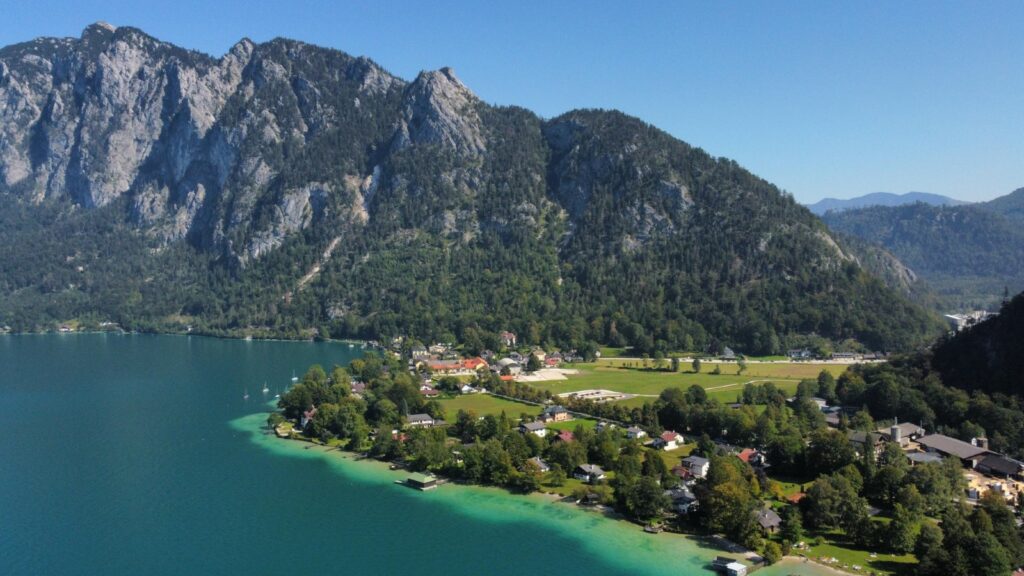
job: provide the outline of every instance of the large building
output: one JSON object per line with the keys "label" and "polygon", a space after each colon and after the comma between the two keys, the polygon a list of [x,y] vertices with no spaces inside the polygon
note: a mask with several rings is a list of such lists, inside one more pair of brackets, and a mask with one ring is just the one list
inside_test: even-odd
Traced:
{"label": "large building", "polygon": [[936,453],[946,457],[950,456],[959,458],[966,467],[975,468],[989,453],[986,439],[977,439],[972,443],[966,442],[940,434],[934,434],[919,438],[916,442],[928,452]]}

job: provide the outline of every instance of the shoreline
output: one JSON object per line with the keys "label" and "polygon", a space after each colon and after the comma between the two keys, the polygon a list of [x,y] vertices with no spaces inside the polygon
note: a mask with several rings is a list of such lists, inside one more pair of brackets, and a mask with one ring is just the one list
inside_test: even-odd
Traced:
{"label": "shoreline", "polygon": [[[770,566],[753,564],[748,557],[758,554],[719,535],[704,535],[665,531],[655,535],[645,533],[642,525],[631,520],[607,506],[593,507],[583,507],[568,501],[566,497],[556,493],[539,491],[523,494],[514,493],[500,487],[471,484],[455,481],[443,476],[437,476],[446,480],[443,486],[456,486],[458,490],[470,490],[493,494],[515,500],[520,499],[539,503],[543,506],[557,506],[559,510],[563,510],[586,517],[607,521],[607,525],[617,530],[625,530],[646,540],[660,538],[663,545],[681,544],[705,551],[699,558],[706,560],[705,573],[712,574],[713,570],[708,567],[715,556],[728,556],[744,563],[754,570],[767,575],[785,567],[813,565],[817,571],[813,576],[824,576],[820,571],[825,568],[828,574],[849,574],[797,556],[787,556]],[[355,463],[363,463],[369,468],[388,475],[389,484],[400,484],[402,478],[410,473],[405,467],[392,468],[393,463],[358,454],[335,446],[327,446],[309,438],[290,436],[280,436],[275,430],[264,425],[252,433],[268,438],[272,442],[282,441],[303,447],[302,451],[312,451],[327,455],[333,453],[338,459]]]}
{"label": "shoreline", "polygon": [[364,340],[345,338],[338,339],[294,338],[220,335],[199,332],[184,332],[162,331],[132,330],[118,329],[116,330],[77,330],[65,332],[52,330],[44,331],[0,331],[0,336],[65,336],[80,335],[159,336],[194,337],[233,341],[300,343],[350,344],[359,346],[368,344],[369,340]]}
{"label": "shoreline", "polygon": [[[755,572],[769,576],[844,576],[870,574],[872,572],[863,570],[859,572],[823,563],[811,557],[788,555],[771,565],[754,566],[748,559],[749,555],[758,553],[731,542],[722,536],[693,534],[665,531],[655,535],[645,534],[642,525],[632,521],[607,507],[589,508],[567,502],[565,497],[555,493],[538,491],[527,494],[517,494],[498,487],[463,483],[449,480],[444,485],[515,500],[521,499],[538,503],[542,506],[556,506],[558,510],[562,510],[585,517],[607,521],[607,525],[615,530],[627,531],[632,535],[639,535],[644,541],[660,539],[664,545],[681,544],[700,550],[701,558],[707,561],[703,573],[714,574],[708,566],[715,555],[725,555],[742,561]],[[406,468],[391,468],[392,463],[365,456],[337,447],[327,446],[311,439],[292,437],[281,437],[263,423],[258,429],[249,431],[258,436],[268,438],[270,442],[303,446],[302,451],[313,451],[327,456],[333,452],[339,460],[363,464],[368,468],[387,475],[390,485],[410,474]]]}

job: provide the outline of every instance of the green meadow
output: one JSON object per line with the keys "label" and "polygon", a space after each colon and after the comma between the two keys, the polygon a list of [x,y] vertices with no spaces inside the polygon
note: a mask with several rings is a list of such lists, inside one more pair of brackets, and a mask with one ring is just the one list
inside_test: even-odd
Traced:
{"label": "green meadow", "polygon": [[[646,367],[640,359],[616,359],[583,364],[573,364],[570,368],[578,370],[578,374],[568,376],[568,380],[532,382],[531,386],[558,394],[587,389],[604,389],[641,396],[623,401],[629,405],[640,405],[659,394],[666,388],[675,387],[686,389],[695,384],[705,388],[709,396],[723,402],[734,402],[746,383],[770,381],[790,395],[794,393],[800,380],[806,378],[815,378],[823,369],[837,376],[847,369],[845,365],[799,363],[750,363],[741,375],[737,363],[703,363],[700,373],[694,373],[689,363],[684,364],[678,372],[654,368],[654,361],[648,361]],[[712,374],[717,366],[721,374]]]}

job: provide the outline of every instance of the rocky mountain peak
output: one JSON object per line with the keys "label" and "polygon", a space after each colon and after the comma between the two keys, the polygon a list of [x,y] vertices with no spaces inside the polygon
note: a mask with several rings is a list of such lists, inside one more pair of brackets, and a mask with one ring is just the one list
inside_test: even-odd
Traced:
{"label": "rocky mountain peak", "polygon": [[415,143],[441,144],[455,149],[463,154],[476,155],[485,152],[486,146],[480,128],[481,123],[477,110],[480,101],[456,76],[451,68],[446,67],[439,70],[421,72],[405,90],[403,121],[395,140],[394,148],[399,149]]}

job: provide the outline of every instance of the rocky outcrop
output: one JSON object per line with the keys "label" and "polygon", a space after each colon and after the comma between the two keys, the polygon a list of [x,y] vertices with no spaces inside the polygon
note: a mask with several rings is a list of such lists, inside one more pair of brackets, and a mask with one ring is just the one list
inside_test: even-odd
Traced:
{"label": "rocky outcrop", "polygon": [[402,121],[392,146],[397,150],[416,143],[442,144],[466,155],[476,155],[487,151],[481,131],[481,122],[476,108],[479,104],[477,97],[461,83],[449,67],[437,71],[423,72],[407,87],[403,101],[404,107]]}
{"label": "rocky outcrop", "polygon": [[[88,27],[79,38],[41,39],[0,50],[0,175],[0,188],[33,202],[66,199],[88,208],[102,207],[121,197],[129,197],[129,218],[152,235],[169,242],[190,238],[196,243],[243,259],[256,258],[277,246],[284,236],[304,227],[298,214],[306,210],[280,179],[282,172],[295,168],[280,155],[284,146],[296,153],[307,145],[328,146],[313,140],[336,129],[374,99],[386,100],[406,86],[366,58],[355,59],[339,52],[279,39],[261,46],[244,39],[218,59],[165,44],[137,30],[98,23]],[[410,95],[405,126],[413,126],[409,141],[457,141],[474,148],[481,145],[480,135],[452,116],[472,96],[455,80],[427,80]],[[260,227],[255,220],[268,201],[277,203],[273,227]],[[228,246],[232,236],[247,247],[237,255]],[[341,101],[335,94],[349,91],[355,97]],[[394,120],[380,118],[381,124],[397,125]]]}

